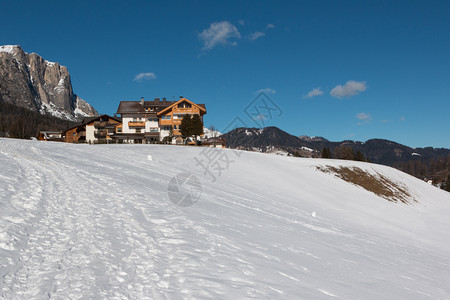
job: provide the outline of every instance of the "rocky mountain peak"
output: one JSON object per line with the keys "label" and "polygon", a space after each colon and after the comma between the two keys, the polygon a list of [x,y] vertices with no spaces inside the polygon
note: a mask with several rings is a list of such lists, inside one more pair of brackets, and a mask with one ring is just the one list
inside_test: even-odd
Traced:
{"label": "rocky mountain peak", "polygon": [[27,54],[19,45],[5,45],[0,47],[0,99],[18,106],[37,111],[43,114],[49,114],[63,119],[72,120],[79,120],[84,117],[94,116],[98,114],[96,110],[85,101],[78,97],[73,91],[69,72],[66,66],[62,66],[58,63],[48,61],[35,53]]}

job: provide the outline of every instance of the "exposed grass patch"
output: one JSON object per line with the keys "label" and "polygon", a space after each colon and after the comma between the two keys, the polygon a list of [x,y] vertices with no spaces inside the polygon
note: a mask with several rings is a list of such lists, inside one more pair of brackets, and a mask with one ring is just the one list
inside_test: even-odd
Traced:
{"label": "exposed grass patch", "polygon": [[378,173],[376,175],[368,173],[359,168],[355,167],[351,168],[347,167],[338,167],[326,166],[324,167],[317,167],[317,170],[327,173],[333,174],[337,177],[348,182],[361,187],[389,201],[397,203],[397,202],[401,202],[405,204],[412,204],[413,202],[417,202],[411,195],[405,187],[398,183],[394,182],[388,178]]}

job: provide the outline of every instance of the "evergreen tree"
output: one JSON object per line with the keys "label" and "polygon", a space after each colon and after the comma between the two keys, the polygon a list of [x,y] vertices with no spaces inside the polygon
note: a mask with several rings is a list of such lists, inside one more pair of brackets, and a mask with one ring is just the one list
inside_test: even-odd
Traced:
{"label": "evergreen tree", "polygon": [[169,143],[171,143],[174,135],[174,130],[172,125],[169,130],[169,137],[168,135],[169,139]]}
{"label": "evergreen tree", "polygon": [[338,159],[350,160],[354,160],[355,159],[355,155],[352,147],[347,145],[341,145],[335,148],[335,157]]}
{"label": "evergreen tree", "polygon": [[450,175],[448,175],[447,180],[448,181],[443,181],[441,184],[441,189],[445,190],[450,192]]}
{"label": "evergreen tree", "polygon": [[75,122],[59,119],[55,117],[47,115],[42,115],[35,111],[29,110],[0,100],[0,135],[10,136],[17,138],[24,138],[37,137],[40,130],[55,131],[59,131],[64,130],[76,124]]}
{"label": "evergreen tree", "polygon": [[190,115],[185,115],[182,120],[180,126],[180,132],[181,134],[184,138],[189,137],[193,135],[193,132],[192,119]]}
{"label": "evergreen tree", "polygon": [[359,161],[366,161],[366,160],[363,153],[361,151],[357,150],[354,157],[354,160]]}
{"label": "evergreen tree", "polygon": [[330,149],[328,148],[323,148],[321,154],[321,158],[332,158]]}
{"label": "evergreen tree", "polygon": [[192,124],[191,123],[192,129],[192,134],[190,134],[195,136],[195,137],[203,135],[203,123],[201,120],[199,115],[198,114],[194,114],[191,120]]}

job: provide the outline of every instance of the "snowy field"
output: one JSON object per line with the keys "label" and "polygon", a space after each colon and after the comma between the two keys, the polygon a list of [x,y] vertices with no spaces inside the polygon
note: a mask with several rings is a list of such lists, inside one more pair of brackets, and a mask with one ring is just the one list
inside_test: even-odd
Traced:
{"label": "snowy field", "polygon": [[[204,148],[154,145],[76,145],[61,143],[0,139],[0,295],[7,299],[336,299],[450,299],[450,194],[389,167],[356,162],[319,159],[306,159],[220,149],[221,174],[212,163],[207,174],[197,161],[207,166],[210,155]],[[318,169],[324,167],[356,166],[370,173],[379,173],[402,186],[416,201],[410,205],[394,203]],[[198,201],[190,207],[178,207],[168,197],[168,185],[176,183],[174,177],[181,173],[187,173],[198,179],[200,186],[181,185],[179,193]],[[172,196],[177,194],[171,186]]]}

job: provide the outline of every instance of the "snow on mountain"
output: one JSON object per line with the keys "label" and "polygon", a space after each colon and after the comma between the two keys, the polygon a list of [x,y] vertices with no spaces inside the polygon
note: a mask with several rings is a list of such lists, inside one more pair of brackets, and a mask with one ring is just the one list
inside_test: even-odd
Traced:
{"label": "snow on mountain", "polygon": [[214,130],[211,130],[205,127],[203,127],[204,135],[205,138],[218,137],[222,135],[222,133],[218,131]]}
{"label": "snow on mountain", "polygon": [[[93,116],[98,115],[97,111],[89,104],[78,97],[73,90],[68,69],[58,63],[48,61],[35,53],[28,54],[19,45],[6,45],[0,47],[0,98],[5,102],[44,114],[48,114],[65,120],[78,121],[87,116]],[[84,103],[79,104],[80,100]]]}
{"label": "snow on mountain", "polygon": [[[85,145],[5,139],[0,139],[0,289],[2,298],[19,299],[53,298],[60,299],[226,299],[425,299],[449,299],[450,241],[450,194],[406,174],[385,166],[351,161],[297,158],[224,149],[160,145]],[[228,166],[220,171],[213,167],[207,173],[199,164],[207,165],[206,151],[214,151]],[[362,187],[357,178],[351,179],[351,170],[374,181],[372,192]],[[382,195],[379,184],[407,199],[403,202]],[[174,205],[173,199],[194,199],[198,202],[188,208]]]}
{"label": "snow on mountain", "polygon": [[12,53],[16,46],[17,48],[17,45],[16,45],[4,45],[0,46],[0,52]]}
{"label": "snow on mountain", "polygon": [[310,136],[312,137],[305,135],[301,135],[303,136],[299,136],[298,138],[305,141],[312,142],[328,142],[328,140],[322,137],[314,136]]}

